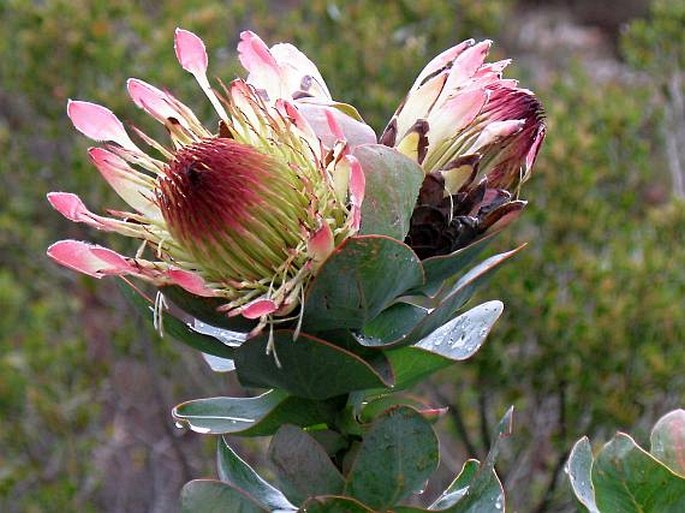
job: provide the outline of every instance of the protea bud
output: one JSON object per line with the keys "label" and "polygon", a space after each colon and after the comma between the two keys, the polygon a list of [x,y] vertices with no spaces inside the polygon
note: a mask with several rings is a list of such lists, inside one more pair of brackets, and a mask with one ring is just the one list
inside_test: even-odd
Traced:
{"label": "protea bud", "polygon": [[96,277],[108,275],[134,275],[160,286],[176,284],[197,295],[224,298],[223,312],[261,319],[260,327],[275,316],[288,314],[298,305],[305,286],[336,245],[357,232],[365,182],[358,162],[345,149],[345,140],[336,140],[335,149],[325,147],[290,98],[267,98],[249,84],[236,79],[218,95],[210,86],[206,77],[207,57],[203,42],[191,32],[176,30],[175,52],[182,67],[193,74],[219,116],[218,134],[204,128],[187,106],[166,92],[137,79],[129,79],[128,90],[133,101],[167,128],[172,146],[166,147],[136,129],[140,138],[163,156],[164,161],[153,158],[133,143],[120,121],[106,108],[87,102],[69,101],[68,114],[77,129],[94,140],[105,142],[104,147],[90,149],[91,160],[109,183],[136,212],[110,211],[112,218],[92,214],[78,197],[69,193],[51,193],[48,197],[52,205],[69,219],[144,241],[136,257],[125,257],[110,250],[78,241],[60,241],[50,247],[47,254],[63,265]]}
{"label": "protea bud", "polygon": [[517,81],[502,78],[502,72],[510,61],[484,64],[491,43],[468,40],[444,52],[432,60],[419,75],[403,103],[398,109],[380,139],[382,143],[395,147],[421,164],[426,176],[413,217],[408,241],[421,257],[448,253],[466,245],[480,236],[500,229],[517,217],[525,203],[517,198],[519,185],[528,178],[545,133],[544,116],[541,104],[532,92],[517,87]]}

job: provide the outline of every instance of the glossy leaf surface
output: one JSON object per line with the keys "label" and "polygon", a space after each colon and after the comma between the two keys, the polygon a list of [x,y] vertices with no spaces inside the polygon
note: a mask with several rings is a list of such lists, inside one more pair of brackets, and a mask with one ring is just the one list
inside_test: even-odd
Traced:
{"label": "glossy leaf surface", "polygon": [[282,512],[293,511],[297,509],[287,499],[283,493],[275,488],[267,482],[251,467],[234,452],[225,438],[220,437],[218,441],[217,460],[217,468],[219,477],[222,481],[246,492],[256,501],[270,511],[277,511]]}
{"label": "glossy leaf surface", "polygon": [[298,511],[298,513],[376,513],[357,501],[353,499],[346,497],[328,496],[330,497],[317,497],[307,500]]}
{"label": "glossy leaf surface", "polygon": [[679,409],[671,412],[661,418],[655,425],[650,436],[651,446],[650,452],[673,471],[678,474],[685,477],[685,410]]}
{"label": "glossy leaf surface", "polygon": [[178,405],[173,409],[172,414],[177,421],[188,426],[191,430],[203,434],[240,434],[244,436],[259,436],[273,434],[282,424],[287,423],[304,426],[330,422],[335,414],[335,405],[290,396],[282,390],[273,390],[256,397],[241,398],[231,397],[216,397],[192,400]]}
{"label": "glossy leaf surface", "polygon": [[597,455],[593,468],[593,481],[595,488],[597,508],[603,513],[680,513],[685,511],[685,478],[676,475],[663,464],[641,448],[626,434],[618,433]]}
{"label": "glossy leaf surface", "polygon": [[391,304],[395,298],[413,288],[419,287],[424,281],[424,273],[418,258],[410,248],[401,242],[384,236],[359,236],[348,239],[340,245],[321,267],[318,274],[309,287],[304,307],[304,332],[314,332],[345,328],[359,329]]}
{"label": "glossy leaf surface", "polygon": [[592,482],[592,477],[593,457],[590,443],[587,437],[583,437],[574,446],[570,454],[565,470],[569,478],[573,492],[578,500],[586,509],[590,513],[600,513],[596,504],[594,486]]}
{"label": "glossy leaf surface", "polygon": [[186,483],[181,492],[181,513],[214,513],[218,512],[245,513],[271,513],[268,509],[262,506],[244,492],[220,481],[210,480],[196,480]]}
{"label": "glossy leaf surface", "polygon": [[464,463],[460,472],[454,480],[430,506],[428,510],[441,510],[452,506],[458,502],[467,492],[470,484],[478,470],[480,466],[480,461],[473,459],[469,459]]}
{"label": "glossy leaf surface", "polygon": [[[170,314],[164,313],[161,320],[164,332],[167,333],[177,340],[196,350],[221,358],[232,359],[234,349],[216,338],[203,334],[193,330],[185,323]],[[152,303],[128,285],[122,284],[120,288],[128,300],[146,320],[151,321],[153,316]]]}
{"label": "glossy leaf surface", "polygon": [[434,299],[417,296],[407,297],[404,301],[411,302],[430,310],[409,332],[399,337],[395,337],[396,332],[391,330],[382,333],[378,330],[371,336],[362,330],[360,343],[370,347],[381,347],[388,348],[415,344],[429,335],[452,319],[457,310],[467,302],[475,292],[491,276],[498,266],[517,253],[519,249],[497,255],[487,259],[472,269],[458,280],[445,294]]}
{"label": "glossy leaf surface", "polygon": [[207,324],[229,330],[240,332],[248,332],[255,327],[256,321],[247,319],[241,316],[229,317],[217,311],[217,308],[225,304],[226,301],[218,298],[208,298],[196,296],[177,286],[169,286],[160,289],[164,296],[179,308],[191,316],[196,318]]}
{"label": "glossy leaf surface", "polygon": [[362,204],[362,220],[360,234],[371,234],[386,235],[400,241],[404,240],[409,230],[410,220],[424,176],[423,170],[416,162],[392,148],[382,145],[375,144],[358,146],[353,150],[362,165],[366,181],[366,188],[364,200]]}
{"label": "glossy leaf surface", "polygon": [[[445,510],[450,513],[487,513],[500,512],[505,513],[505,497],[503,487],[495,471],[495,465],[496,459],[501,449],[502,441],[511,435],[513,423],[513,407],[507,411],[498,424],[493,442],[487,457],[479,466],[473,477],[468,483],[468,487],[463,496],[452,506]],[[466,480],[462,479],[462,483]]]}
{"label": "glossy leaf surface", "polygon": [[415,345],[401,348],[387,352],[395,377],[395,388],[399,389],[409,387],[433,373],[451,365],[456,362],[465,360],[473,356],[480,348],[485,341],[490,331],[501,314],[503,307],[502,303],[498,301],[490,301],[477,306],[455,318]]}
{"label": "glossy leaf surface", "polygon": [[342,492],[344,485],[344,478],[333,464],[323,447],[311,436],[298,427],[290,425],[285,425],[280,428],[272,439],[269,449],[269,459],[275,470],[284,491],[294,502],[300,503],[311,496],[338,495]]}
{"label": "glossy leaf surface", "polygon": [[493,235],[478,240],[450,254],[437,256],[428,258],[422,261],[426,275],[426,283],[420,290],[430,296],[434,296],[438,294],[443,285],[444,281],[454,276],[459,273],[463,272],[464,268],[473,262],[475,258],[485,250],[494,237]]}
{"label": "glossy leaf surface", "polygon": [[437,467],[438,459],[438,440],[430,424],[416,411],[407,407],[401,406],[390,410],[378,418],[364,436],[363,441],[349,474],[345,492],[373,509],[384,511],[397,503],[412,493],[420,490],[428,478]]}
{"label": "glossy leaf surface", "polygon": [[275,354],[267,354],[268,334],[263,334],[247,341],[234,353],[238,376],[242,385],[284,389],[297,396],[312,399],[325,399],[350,392],[354,390],[389,386],[392,382],[384,381],[383,375],[360,357],[342,348],[321,339],[303,334],[293,341],[293,331],[279,330],[273,333]]}

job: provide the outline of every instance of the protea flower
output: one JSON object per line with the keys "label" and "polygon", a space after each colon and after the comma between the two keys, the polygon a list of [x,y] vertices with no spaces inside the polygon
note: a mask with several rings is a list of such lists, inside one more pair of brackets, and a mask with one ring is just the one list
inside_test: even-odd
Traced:
{"label": "protea flower", "polygon": [[517,198],[519,185],[528,178],[545,133],[544,116],[541,104],[532,92],[518,87],[516,80],[502,79],[502,72],[511,61],[507,60],[485,64],[491,41],[467,40],[435,57],[421,72],[380,138],[382,143],[396,148],[415,159],[423,168],[426,176],[413,217],[408,242],[421,257],[450,253],[483,235],[500,229],[517,217],[525,203]]}
{"label": "protea flower", "polygon": [[[319,112],[336,138],[322,142],[293,102],[292,90],[259,87],[258,70],[268,69],[251,65],[256,55],[274,60],[263,42],[252,33],[244,32],[240,50],[251,74],[247,82],[237,79],[217,92],[211,88],[206,75],[208,60],[204,43],[193,33],[177,28],[175,36],[175,53],[182,67],[192,73],[219,116],[218,132],[205,129],[188,107],[168,93],[137,79],[128,80],[128,92],[135,104],[165,126],[171,139],[167,147],[134,128],[134,132],[156,152],[154,157],[133,142],[120,121],[107,108],[84,101],[68,101],[67,113],[77,130],[104,145],[89,150],[90,159],[105,179],[134,211],[109,210],[110,217],[95,215],[72,193],[56,192],[48,194],[49,203],[68,219],[143,241],[135,256],[123,256],[107,248],[71,239],[51,245],[47,254],[61,264],[94,277],[132,275],[159,286],[178,285],[195,295],[222,298],[225,313],[260,320],[260,327],[275,316],[286,316],[298,305],[306,285],[335,246],[358,231],[365,181],[358,161],[349,153],[339,119],[333,113]],[[291,67],[271,67],[279,80],[266,80],[276,86],[299,80],[300,87],[330,98],[315,66],[293,46],[282,45]]]}

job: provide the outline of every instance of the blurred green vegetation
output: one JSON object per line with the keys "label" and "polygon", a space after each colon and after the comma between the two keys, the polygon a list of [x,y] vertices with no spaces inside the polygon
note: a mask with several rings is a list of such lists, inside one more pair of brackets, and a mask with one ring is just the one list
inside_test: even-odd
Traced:
{"label": "blurred green vegetation", "polygon": [[[93,210],[121,204],[86,160],[87,142],[74,131],[64,113],[66,98],[88,99],[107,105],[121,117],[156,135],[162,132],[127,100],[124,81],[132,75],[169,89],[209,121],[212,114],[190,76],[178,67],[171,48],[176,25],[198,32],[208,44],[211,74],[228,81],[240,72],[234,51],[240,30],[251,28],[268,42],[293,41],[318,65],[336,98],[353,103],[379,133],[423,65],[439,51],[467,37],[501,38],[516,8],[512,0],[400,1],[227,2],[191,0],[183,2],[64,0],[6,0],[0,4],[0,112],[0,300],[0,511],[107,511],[108,469],[96,455],[117,433],[112,410],[121,361],[137,360],[163,385],[170,404],[211,390],[220,394],[230,383],[218,377],[204,379],[188,362],[178,345],[141,331],[111,283],[80,277],[49,262],[44,251],[53,240],[70,237],[121,246],[122,242],[62,220],[43,199],[49,190],[76,191]],[[480,354],[471,362],[441,376],[439,386],[461,416],[475,451],[482,451],[488,440],[477,435],[512,402],[519,409],[517,434],[503,465],[513,503],[522,511],[558,511],[568,500],[555,473],[573,441],[585,433],[600,441],[618,428],[639,433],[667,410],[683,403],[685,317],[681,316],[685,288],[684,204],[671,199],[660,127],[668,116],[668,103],[653,93],[652,81],[628,74],[598,86],[579,64],[539,83],[523,83],[540,94],[548,111],[550,133],[532,180],[522,194],[532,202],[514,229],[497,243],[500,250],[526,240],[530,246],[495,278],[483,297],[504,299],[506,314]],[[643,23],[646,38],[623,36],[631,62],[648,68],[652,49],[663,42],[657,20]],[[194,476],[211,474],[212,456],[191,465]],[[153,510],[144,500],[119,510]],[[505,49],[498,44],[491,59],[506,57]],[[515,468],[525,468],[530,475],[518,476]],[[522,70],[520,76],[535,76],[535,70]]]}

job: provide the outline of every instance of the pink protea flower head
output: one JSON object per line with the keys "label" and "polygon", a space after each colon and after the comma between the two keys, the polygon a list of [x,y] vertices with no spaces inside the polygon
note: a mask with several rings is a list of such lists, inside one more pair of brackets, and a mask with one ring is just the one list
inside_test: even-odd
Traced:
{"label": "pink protea flower head", "polygon": [[[133,212],[109,211],[111,217],[96,215],[73,193],[54,192],[47,195],[51,205],[68,219],[143,241],[135,256],[126,257],[106,248],[74,240],[59,241],[48,248],[48,255],[61,264],[94,277],[132,275],[160,286],[177,285],[198,296],[223,298],[226,314],[260,319],[260,327],[270,319],[288,314],[298,305],[307,283],[336,245],[358,231],[365,182],[359,163],[348,150],[344,135],[333,115],[328,115],[329,130],[339,136],[324,143],[299,110],[288,87],[298,75],[315,77],[321,94],[329,94],[314,65],[293,47],[286,48],[290,67],[278,77],[267,77],[275,88],[267,92],[259,86],[259,74],[266,75],[270,64],[249,61],[250,81],[234,80],[218,94],[210,85],[206,75],[208,60],[204,44],[195,34],[178,28],[175,37],[175,52],[180,65],[194,76],[220,118],[217,134],[205,128],[188,107],[168,93],[141,80],[131,78],[126,86],[134,103],[166,127],[172,144],[165,146],[134,128],[140,139],[162,156],[161,160],[142,150],[130,137],[124,125],[106,108],[86,101],[68,101],[67,112],[76,129],[103,145],[88,150],[92,163]],[[260,57],[276,62],[267,46],[253,33],[245,34]]]}
{"label": "pink protea flower head", "polygon": [[515,219],[526,204],[517,198],[519,186],[529,177],[545,134],[544,113],[541,103],[532,92],[518,87],[517,81],[502,78],[502,72],[511,61],[484,63],[492,42],[467,40],[435,57],[421,72],[380,138],[382,143],[396,148],[417,161],[423,168],[426,176],[413,217],[408,241],[421,257],[451,252],[486,234],[501,229]]}

